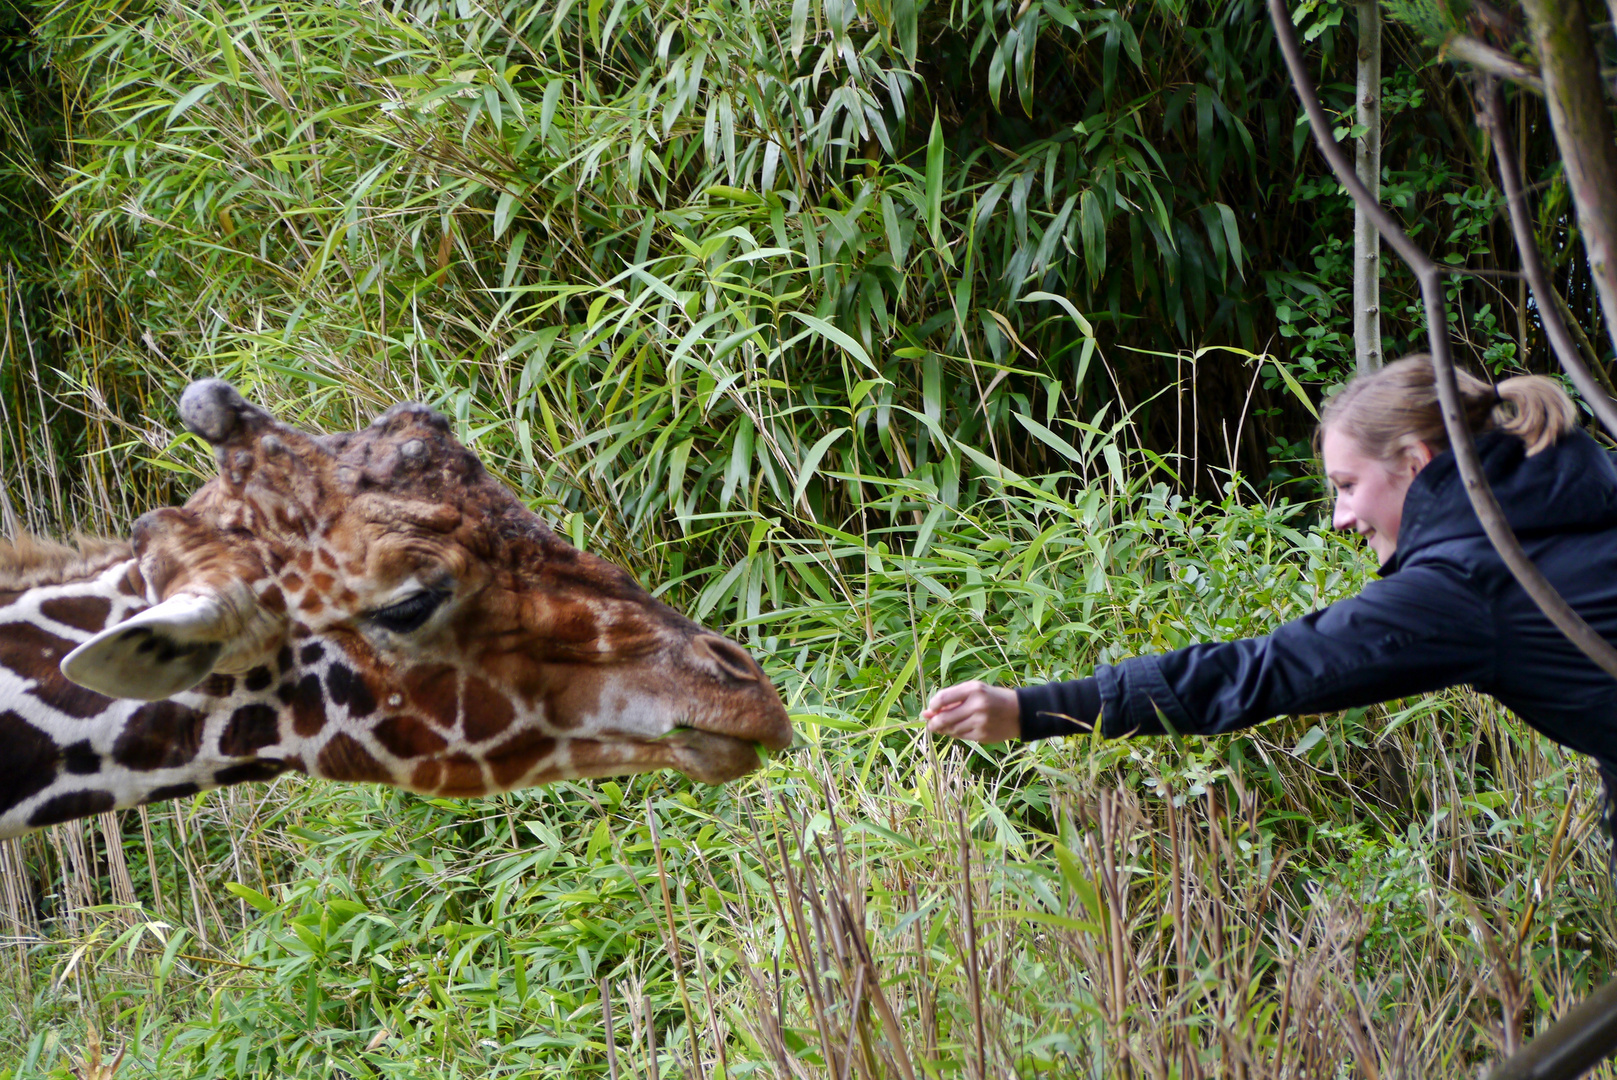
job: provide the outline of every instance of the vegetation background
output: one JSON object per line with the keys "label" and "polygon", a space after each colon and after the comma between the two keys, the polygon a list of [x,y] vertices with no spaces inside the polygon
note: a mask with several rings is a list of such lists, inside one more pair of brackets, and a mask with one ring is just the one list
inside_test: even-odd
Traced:
{"label": "vegetation background", "polygon": [[[295,424],[350,429],[401,397],[429,401],[533,507],[703,621],[748,640],[788,699],[803,743],[748,780],[710,791],[665,774],[460,802],[282,779],[0,845],[0,1078],[66,1077],[96,1029],[127,1053],[121,1077],[1267,1076],[1455,1074],[1502,1055],[1610,974],[1616,938],[1592,773],[1477,696],[1459,692],[1201,742],[1063,742],[990,750],[932,743],[912,720],[929,691],[958,677],[1042,681],[1130,654],[1263,631],[1359,587],[1365,556],[1325,532],[1309,463],[1312,403],[1351,366],[1349,204],[1308,149],[1261,4],[1222,2],[569,0],[551,2],[15,0],[0,5],[0,263],[0,508],[7,529],[121,531],[144,508],[185,498],[211,467],[171,405],[188,378],[221,374]],[[1459,266],[1516,268],[1463,83],[1432,48],[1433,25],[1465,13],[1406,4],[1386,36],[1384,196],[1420,240]],[[1514,99],[1545,257],[1590,343],[1604,339],[1540,103]],[[1533,308],[1512,278],[1455,277],[1450,294],[1474,367],[1543,370],[1546,356]],[[1353,15],[1324,0],[1300,9],[1330,105],[1348,108]],[[1422,334],[1410,280],[1389,264],[1382,287],[1389,356]]]}

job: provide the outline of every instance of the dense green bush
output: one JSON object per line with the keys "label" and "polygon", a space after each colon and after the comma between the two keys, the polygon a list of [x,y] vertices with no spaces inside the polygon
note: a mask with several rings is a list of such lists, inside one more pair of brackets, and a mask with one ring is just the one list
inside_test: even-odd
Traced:
{"label": "dense green bush", "polygon": [[[125,904],[43,912],[7,1021],[19,1079],[58,1074],[92,1018],[130,1049],[133,1076],[537,1076],[660,1075],[840,1075],[850,1053],[864,1076],[979,1075],[1064,1075],[1112,1070],[1123,1060],[1182,1063],[1182,1076],[1245,1062],[1252,1075],[1296,1075],[1355,1054],[1382,1070],[1481,1061],[1603,978],[1614,939],[1588,768],[1563,760],[1484,701],[1463,693],[1326,720],[1299,718],[1227,740],[1140,743],[1073,740],[1004,751],[932,744],[912,718],[926,692],[948,678],[1054,678],[1123,653],[1260,630],[1358,587],[1364,563],[1346,544],[1303,525],[1299,508],[1238,501],[1201,507],[1126,478],[1136,463],[1099,438],[1066,475],[983,480],[984,497],[949,508],[934,493],[903,491],[898,523],[866,539],[828,528],[817,546],[761,538],[731,587],[717,568],[688,581],[685,595],[739,617],[788,701],[803,739],[761,774],[721,789],[696,789],[667,775],[577,784],[468,803],[301,781],[211,794],[128,819],[122,835],[63,829],[24,848],[42,881],[51,863],[103,868],[103,898],[130,882]],[[1558,825],[1569,833],[1547,866]]]}

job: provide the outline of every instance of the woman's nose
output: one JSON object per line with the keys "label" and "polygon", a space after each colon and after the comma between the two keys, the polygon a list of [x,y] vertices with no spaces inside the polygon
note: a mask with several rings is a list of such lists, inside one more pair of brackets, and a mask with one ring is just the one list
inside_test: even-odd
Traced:
{"label": "woman's nose", "polygon": [[1356,516],[1348,505],[1346,500],[1339,496],[1334,503],[1332,523],[1333,528],[1340,531],[1356,531]]}

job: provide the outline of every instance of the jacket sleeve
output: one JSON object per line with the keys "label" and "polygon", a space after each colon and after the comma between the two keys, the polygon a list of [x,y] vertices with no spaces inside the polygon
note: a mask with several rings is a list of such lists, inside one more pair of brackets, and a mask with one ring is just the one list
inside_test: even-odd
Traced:
{"label": "jacket sleeve", "polygon": [[1098,667],[1093,678],[1019,689],[1024,739],[1083,731],[1099,717],[1103,734],[1110,737],[1167,733],[1210,735],[1235,731],[1279,715],[1316,713],[1361,706],[1466,683],[1492,683],[1497,660],[1496,619],[1463,570],[1442,563],[1424,563],[1370,584],[1358,595],[1286,624],[1267,637],[1192,646],[1162,655],[1140,657]]}

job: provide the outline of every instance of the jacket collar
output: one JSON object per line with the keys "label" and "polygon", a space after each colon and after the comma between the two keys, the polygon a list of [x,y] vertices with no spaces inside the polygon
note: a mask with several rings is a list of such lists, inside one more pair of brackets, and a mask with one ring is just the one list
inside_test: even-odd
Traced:
{"label": "jacket collar", "polygon": [[[1475,439],[1483,471],[1511,527],[1518,535],[1617,527],[1617,468],[1611,455],[1582,430],[1575,430],[1553,446],[1529,458],[1525,453],[1525,445],[1519,438],[1502,432],[1486,432]],[[1382,577],[1391,574],[1422,548],[1457,538],[1485,535],[1471,506],[1451,450],[1433,458],[1414,479],[1406,495],[1397,549],[1380,571]]]}

